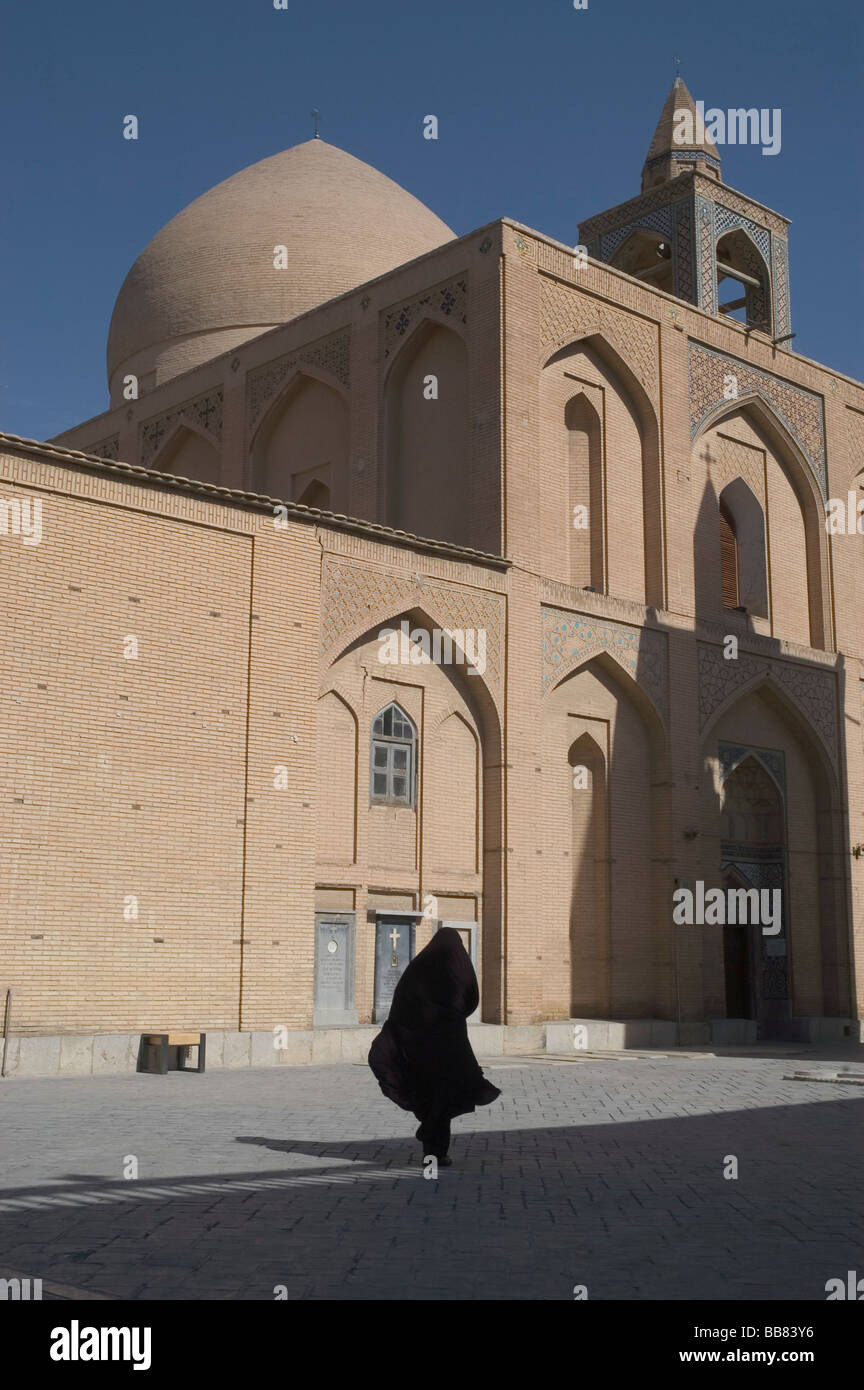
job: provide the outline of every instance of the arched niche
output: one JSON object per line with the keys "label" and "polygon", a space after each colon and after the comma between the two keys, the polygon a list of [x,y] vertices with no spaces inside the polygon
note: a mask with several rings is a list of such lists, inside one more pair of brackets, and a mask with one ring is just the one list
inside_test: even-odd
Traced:
{"label": "arched niche", "polygon": [[316,714],[316,780],[319,814],[316,820],[316,860],[323,865],[334,864],[353,865],[356,859],[357,790],[358,756],[358,722],[356,712],[341,693],[329,688],[319,699]]}
{"label": "arched niche", "polygon": [[425,319],[403,345],[388,372],[384,386],[385,489],[384,514],[388,525],[422,536],[470,546],[473,540],[470,498],[470,453],[468,358],[465,341],[457,332],[436,322]]}
{"label": "arched niche", "polygon": [[343,395],[331,385],[314,376],[298,372],[270,408],[256,432],[252,446],[253,488],[264,495],[291,501],[300,501],[313,483],[329,491],[328,508],[341,509],[347,505],[350,446],[349,410]]}
{"label": "arched niche", "polygon": [[[764,513],[759,502],[746,482],[739,476],[726,485],[720,493],[719,506],[721,521],[721,571],[725,563],[734,571],[729,575],[730,584],[734,578],[735,606],[742,606],[755,615],[765,618],[769,617],[769,604]],[[724,553],[722,534],[724,522],[731,541],[728,551]]]}
{"label": "arched niche", "polygon": [[321,510],[330,510],[330,489],[321,479],[315,478],[309,482],[296,500],[302,505]]}
{"label": "arched niche", "polygon": [[[659,425],[652,403],[632,370],[602,334],[595,333],[561,346],[547,359],[541,371],[539,438],[542,483],[539,521],[547,561],[556,577],[569,582],[569,535],[573,512],[569,510],[567,404],[581,387],[602,420],[602,503],[603,587],[608,594],[661,608],[665,605],[664,537]],[[602,541],[595,535],[595,557]]]}
{"label": "arched niche", "polygon": [[572,1017],[590,1017],[599,1011],[601,1018],[608,1007],[609,965],[609,888],[608,799],[606,753],[593,733],[585,731],[578,736],[569,749],[567,761],[572,773],[570,816],[572,883],[570,933],[570,1013]]}
{"label": "arched niche", "polygon": [[761,848],[782,844],[785,838],[783,798],[777,783],[759,758],[752,752],[739,761],[723,783],[721,797],[721,839]]}
{"label": "arched niche", "polygon": [[165,442],[154,460],[153,467],[158,470],[218,486],[220,482],[221,464],[219,452],[211,441],[194,428],[180,424]]}
{"label": "arched niche", "polygon": [[[358,783],[358,865],[355,877],[361,891],[403,893],[412,884],[421,901],[426,893],[476,899],[481,909],[480,953],[483,1020],[489,1022],[505,1021],[505,962],[503,917],[505,850],[501,832],[504,811],[502,731],[495,701],[483,675],[466,673],[471,662],[454,642],[450,664],[414,660],[424,648],[410,639],[410,633],[422,632],[430,639],[450,628],[440,615],[419,605],[397,612],[382,610],[374,623],[351,635],[325,658],[324,688],[337,688],[356,711],[359,722]],[[416,791],[414,807],[372,805],[364,790],[369,784],[374,720],[382,710],[395,701],[416,727]],[[392,665],[386,632],[399,632],[403,620],[408,624],[407,662]],[[358,970],[364,971],[363,944],[358,942]]]}
{"label": "arched niche", "polygon": [[754,394],[718,406],[704,421],[692,444],[694,476],[704,479],[693,532],[696,615],[717,619],[721,614],[717,576],[721,569],[720,548],[719,493],[730,480],[723,453],[743,444],[745,453],[757,459],[747,483],[751,490],[756,474],[764,492],[768,605],[772,636],[827,650],[834,645],[829,553],[823,497],[806,457],[781,420],[763,398]]}
{"label": "arched niche", "polygon": [[564,414],[569,495],[569,583],[575,587],[589,587],[598,592],[605,592],[604,506],[603,501],[603,443],[601,422],[597,411],[582,390],[567,402]]}
{"label": "arched niche", "polygon": [[[840,786],[825,745],[804,711],[770,675],[757,677],[717,707],[702,733],[702,744],[707,776],[702,781],[702,830],[699,874],[708,886],[720,886],[725,868],[737,865],[746,885],[782,889],[782,935],[787,939],[788,973],[785,1011],[770,1004],[772,992],[777,996],[776,979],[767,992],[769,1007],[762,1017],[847,1016],[853,1006],[847,919],[848,842]],[[706,929],[703,939],[706,1009],[720,1008],[724,967],[722,934]],[[757,952],[753,970],[767,968],[770,977],[782,974],[769,960],[782,958],[782,948],[762,949],[766,937],[759,931],[751,945]],[[731,771],[723,777],[724,746]]]}
{"label": "arched niche", "polygon": [[469,874],[479,872],[481,850],[480,817],[481,806],[479,745],[477,731],[460,711],[450,713],[429,732],[427,754],[425,761],[428,799],[425,852],[430,874],[448,868]]}
{"label": "arched niche", "polygon": [[[565,1001],[554,978],[545,981],[544,1006],[553,1018],[562,1007],[571,1009],[578,998],[587,1017],[674,1017],[674,946],[666,880],[661,866],[668,862],[668,760],[664,730],[656,710],[630,675],[606,652],[589,657],[561,679],[543,700],[540,752],[543,795],[537,799],[543,857],[538,862],[534,893],[555,956],[570,950],[572,991]],[[581,787],[573,779],[579,764],[587,770],[587,783]]]}

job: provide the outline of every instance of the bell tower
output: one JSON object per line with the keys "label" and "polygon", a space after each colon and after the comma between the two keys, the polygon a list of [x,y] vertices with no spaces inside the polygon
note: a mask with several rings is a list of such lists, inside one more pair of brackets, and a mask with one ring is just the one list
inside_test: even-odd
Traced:
{"label": "bell tower", "polygon": [[580,223],[580,243],[586,245],[588,254],[718,317],[729,317],[788,349],[791,335],[788,271],[788,219],[723,184],[721,156],[706,131],[701,113],[680,75],[669,92],[643,166],[640,196]]}

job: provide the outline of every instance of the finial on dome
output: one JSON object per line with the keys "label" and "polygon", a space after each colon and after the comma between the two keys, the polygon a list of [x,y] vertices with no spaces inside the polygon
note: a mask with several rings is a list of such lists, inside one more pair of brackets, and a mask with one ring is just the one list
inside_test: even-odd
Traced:
{"label": "finial on dome", "polygon": [[319,125],[320,115],[319,111],[316,109],[311,112],[314,122],[314,134],[313,138],[318,139],[320,138],[319,131]]}
{"label": "finial on dome", "polygon": [[673,59],[676,65],[675,76],[675,85],[678,85],[680,82],[680,70],[681,60],[676,55]]}

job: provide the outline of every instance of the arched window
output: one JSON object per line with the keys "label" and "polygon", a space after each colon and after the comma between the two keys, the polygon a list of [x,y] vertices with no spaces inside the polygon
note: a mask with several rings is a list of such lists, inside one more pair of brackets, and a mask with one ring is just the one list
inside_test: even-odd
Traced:
{"label": "arched window", "polygon": [[614,254],[609,262],[612,266],[669,293],[674,293],[674,273],[671,244],[658,234],[646,228],[638,228],[631,233]]}
{"label": "arched window", "polygon": [[738,547],[734,521],[721,501],[720,506],[721,571],[722,604],[724,608],[737,608],[739,603],[738,590]]}
{"label": "arched window", "polygon": [[[719,312],[755,329],[770,332],[771,324],[769,279],[766,265],[756,247],[743,230],[739,228],[722,236],[716,246],[716,263]],[[738,296],[724,303],[719,301],[722,294],[738,292]]]}
{"label": "arched window", "polygon": [[724,608],[744,607],[752,615],[768,618],[769,612],[768,580],[766,560],[765,519],[760,503],[743,479],[737,477],[723,489],[719,501],[720,518],[722,603]]}
{"label": "arched window", "polygon": [[392,703],[379,713],[373,722],[371,739],[370,798],[373,803],[414,806],[417,737],[414,723],[396,703]]}

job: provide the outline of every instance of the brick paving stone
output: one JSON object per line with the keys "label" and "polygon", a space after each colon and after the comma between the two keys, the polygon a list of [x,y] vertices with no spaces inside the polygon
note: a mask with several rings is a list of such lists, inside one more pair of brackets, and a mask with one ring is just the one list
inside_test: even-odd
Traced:
{"label": "brick paving stone", "polygon": [[[0,1266],[56,1283],[127,1298],[274,1299],[273,1287],[284,1284],[291,1299],[572,1299],[573,1285],[587,1284],[590,1299],[824,1299],[825,1280],[864,1268],[864,1194],[860,1180],[864,1096],[854,1088],[782,1081],[790,1059],[737,1055],[717,1058],[594,1059],[567,1066],[551,1062],[488,1068],[505,1093],[495,1105],[454,1122],[454,1167],[427,1181],[412,1136],[416,1121],[385,1101],[366,1067],[351,1065],[150,1077],[93,1077],[5,1081],[0,1092]],[[722,1177],[728,1154],[739,1159],[738,1180]],[[139,1179],[123,1180],[128,1155],[138,1158]]]}

